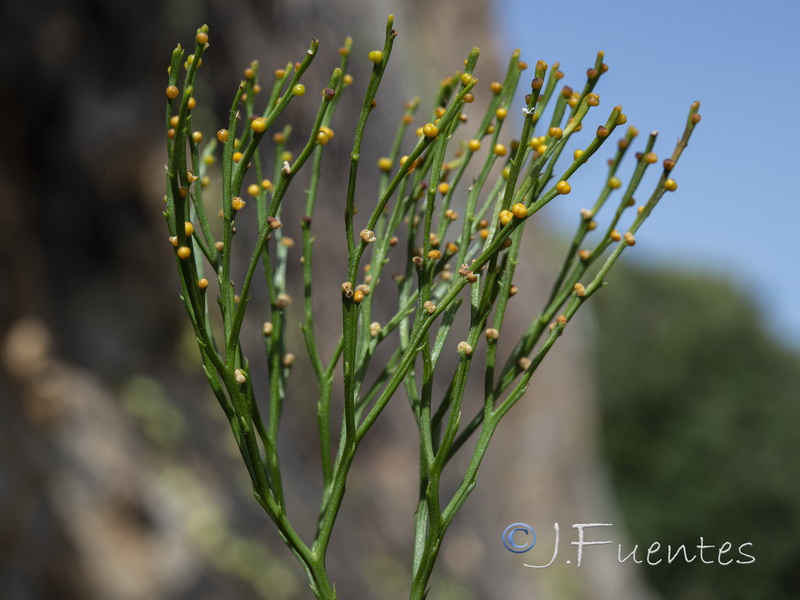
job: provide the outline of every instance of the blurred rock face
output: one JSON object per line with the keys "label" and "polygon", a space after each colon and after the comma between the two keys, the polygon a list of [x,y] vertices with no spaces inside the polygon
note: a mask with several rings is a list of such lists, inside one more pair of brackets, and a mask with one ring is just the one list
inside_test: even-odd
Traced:
{"label": "blurred rock face", "polygon": [[[386,15],[394,11],[400,34],[369,130],[359,182],[371,190],[374,159],[387,142],[374,132],[393,131],[403,102],[418,94],[429,102],[437,81],[458,68],[474,44],[483,50],[477,74],[485,82],[498,78],[506,59],[494,42],[485,0],[412,1],[396,7],[386,0],[259,2],[209,0],[203,3],[170,3],[55,2],[16,6],[4,19],[3,41],[29,60],[3,66],[3,109],[12,115],[8,138],[20,141],[0,162],[2,196],[26,201],[8,203],[0,218],[0,269],[7,284],[1,294],[4,384],[0,398],[0,441],[9,450],[0,457],[0,596],[11,598],[151,599],[158,598],[308,598],[302,575],[241,481],[241,467],[200,375],[196,351],[184,352],[180,341],[185,322],[162,219],[163,171],[162,111],[164,74],[170,50],[204,21],[210,24],[212,48],[203,82],[205,98],[219,120],[244,67],[257,57],[267,72],[301,56],[311,36],[321,39],[321,52],[306,84],[322,87],[344,35],[353,35],[358,57],[381,44]],[[571,523],[613,519],[615,513],[594,453],[594,400],[580,322],[576,322],[547,361],[530,392],[500,428],[482,469],[477,488],[446,538],[433,584],[435,598],[549,598],[568,592],[575,598],[645,598],[631,572],[598,559],[580,571],[560,565],[539,573],[525,568],[501,546],[500,535],[506,525],[519,520],[569,530]],[[354,468],[328,563],[342,598],[402,598],[407,590],[416,489],[417,450],[406,400],[398,396],[366,441]],[[283,456],[295,518],[314,523],[319,493],[314,441],[306,433],[315,397],[306,389],[287,412]],[[332,257],[320,275],[335,287],[341,278],[343,182],[330,176],[347,170],[347,148],[326,158],[326,186],[317,221],[336,225],[315,230],[319,255]],[[512,303],[508,319],[526,325],[550,288],[540,265],[526,260],[517,273],[526,300]],[[366,61],[353,60],[354,96],[370,73]],[[320,309],[320,323],[339,323],[338,305]],[[357,100],[336,117],[352,125]],[[323,324],[318,331],[323,352],[333,345]],[[300,215],[287,206],[287,228]],[[302,123],[311,122],[301,108],[295,116]],[[464,463],[455,462],[453,484]],[[166,436],[157,427],[173,422]]]}

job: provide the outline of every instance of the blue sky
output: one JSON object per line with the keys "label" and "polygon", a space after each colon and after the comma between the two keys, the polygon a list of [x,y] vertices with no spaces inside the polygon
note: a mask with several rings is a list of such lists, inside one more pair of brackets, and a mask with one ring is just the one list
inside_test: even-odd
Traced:
{"label": "blue sky", "polygon": [[[616,104],[622,104],[631,124],[644,134],[656,128],[660,133],[656,149],[661,158],[672,152],[692,100],[700,100],[703,119],[673,175],[680,190],[667,195],[637,236],[635,253],[639,261],[652,261],[725,274],[757,301],[766,326],[786,342],[800,349],[800,245],[797,240],[800,223],[800,154],[796,149],[800,136],[796,106],[800,100],[800,62],[796,57],[797,28],[800,24],[800,2],[768,0],[756,3],[709,1],[636,2],[575,0],[569,3],[522,0],[497,0],[496,25],[509,45],[507,51],[520,46],[523,58],[532,64],[539,59],[561,63],[565,83],[579,89],[598,49],[605,51],[610,69],[599,85],[603,115]],[[595,198],[574,193],[547,208],[557,227],[571,232],[577,210]],[[598,160],[595,169],[573,178],[575,191],[581,188],[582,176],[594,195],[605,170]]]}

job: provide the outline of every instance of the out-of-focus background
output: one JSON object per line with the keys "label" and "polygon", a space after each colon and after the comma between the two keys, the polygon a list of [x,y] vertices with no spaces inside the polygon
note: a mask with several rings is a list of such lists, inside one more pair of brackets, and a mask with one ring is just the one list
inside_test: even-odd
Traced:
{"label": "out-of-focus background", "polygon": [[[370,67],[365,54],[381,44],[386,15],[394,12],[400,34],[364,154],[377,157],[404,101],[416,94],[430,102],[438,79],[457,69],[473,44],[483,49],[478,75],[484,84],[495,79],[515,46],[529,63],[560,61],[566,82],[578,88],[596,50],[603,49],[611,69],[600,82],[603,107],[619,103],[641,132],[660,129],[659,154],[669,153],[692,100],[700,99],[704,118],[674,175],[680,190],[666,197],[607,286],[564,336],[514,417],[501,427],[473,495],[445,542],[431,598],[795,599],[800,551],[798,407],[800,312],[794,229],[800,217],[790,162],[798,128],[790,109],[799,91],[789,48],[800,11],[792,2],[768,2],[746,8],[719,2],[646,6],[621,2],[540,3],[517,0],[369,1],[187,1],[45,0],[35,3],[3,3],[0,21],[0,100],[5,128],[0,173],[0,599],[99,599],[310,598],[302,573],[251,496],[225,421],[204,382],[183,311],[162,215],[164,73],[174,44],[190,45],[196,27],[207,22],[212,31],[196,118],[207,136],[218,128],[243,69],[256,57],[266,72],[301,57],[312,35],[323,42],[307,83],[321,88],[345,34],[354,36],[352,106],[343,105],[329,168],[323,215],[338,226],[347,131]],[[354,469],[329,565],[342,598],[402,598],[407,592],[417,457],[407,406],[395,402]],[[579,208],[592,202],[603,173],[599,163],[576,176],[571,196],[543,211],[537,251],[522,261],[520,287],[527,294],[511,315],[522,320],[538,309]],[[313,522],[320,488],[314,448],[308,428],[316,398],[300,390],[288,410],[283,452],[297,518]],[[638,544],[640,560],[652,542],[695,549],[702,536],[710,563],[619,564],[616,544],[627,554]],[[614,540],[610,546],[587,548],[583,567],[568,566],[575,523],[614,523],[613,529],[591,531],[591,540]],[[516,521],[533,525],[541,540],[529,555],[514,555],[501,546],[502,529]],[[553,522],[561,523],[561,555],[551,568],[530,570],[523,563],[544,564],[551,558]],[[743,543],[752,543],[753,564],[722,566]],[[319,320],[321,332],[338,327],[335,306]],[[338,230],[325,244],[336,270]],[[314,109],[309,104],[292,115],[303,124]],[[371,164],[366,160],[361,177],[369,190]],[[720,559],[715,551],[727,541],[734,549]]]}

